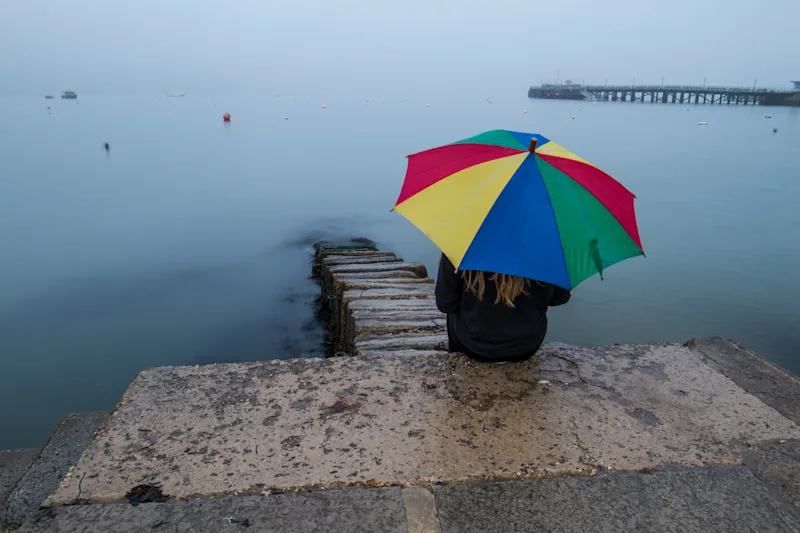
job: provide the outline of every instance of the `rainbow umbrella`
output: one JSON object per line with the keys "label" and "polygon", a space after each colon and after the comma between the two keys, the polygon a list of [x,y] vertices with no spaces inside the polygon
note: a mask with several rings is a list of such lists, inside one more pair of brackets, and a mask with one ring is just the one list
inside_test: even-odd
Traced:
{"label": "rainbow umbrella", "polygon": [[408,219],[436,244],[459,270],[481,270],[525,277],[571,289],[589,277],[622,260],[644,254],[636,222],[633,193],[603,171],[541,135],[501,130],[494,130],[448,145],[410,155],[405,180],[394,210]]}

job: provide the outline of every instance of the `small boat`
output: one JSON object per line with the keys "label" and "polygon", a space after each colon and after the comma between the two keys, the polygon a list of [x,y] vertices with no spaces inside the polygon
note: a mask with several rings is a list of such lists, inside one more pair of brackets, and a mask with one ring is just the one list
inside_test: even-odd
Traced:
{"label": "small boat", "polygon": [[68,90],[66,90],[62,92],[61,98],[64,99],[77,99],[77,95],[74,91]]}
{"label": "small boat", "polygon": [[47,94],[49,95],[45,95],[45,99],[54,99],[54,97],[55,96]]}
{"label": "small boat", "polygon": [[171,93],[167,93],[167,97],[184,97],[186,93],[184,92],[175,92]]}
{"label": "small boat", "polygon": [[706,121],[701,121],[697,123],[699,124],[697,125],[704,126],[708,124]]}

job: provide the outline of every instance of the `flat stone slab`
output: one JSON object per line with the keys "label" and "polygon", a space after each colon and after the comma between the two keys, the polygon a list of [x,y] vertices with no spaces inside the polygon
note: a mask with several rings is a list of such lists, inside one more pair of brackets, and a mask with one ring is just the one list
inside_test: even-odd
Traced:
{"label": "flat stone slab", "polygon": [[420,279],[417,275],[410,271],[406,270],[386,270],[388,271],[370,272],[355,272],[337,273],[332,275],[332,279],[334,282],[346,279],[378,279],[385,280],[390,279],[394,280],[401,279],[411,279],[415,280]]}
{"label": "flat stone slab", "polygon": [[434,319],[383,320],[358,320],[356,324],[356,335],[373,334],[400,333],[413,331],[417,332],[422,331],[445,332],[446,328],[446,319],[442,315]]}
{"label": "flat stone slab", "polygon": [[447,333],[432,333],[421,332],[419,333],[407,333],[389,334],[377,337],[368,338],[369,336],[363,340],[356,339],[355,348],[357,354],[363,351],[375,351],[382,350],[387,351],[387,355],[390,355],[389,351],[398,350],[447,350],[449,343]]}
{"label": "flat stone slab", "polygon": [[376,298],[374,299],[367,299],[352,301],[348,303],[348,308],[349,312],[364,311],[408,312],[418,310],[434,310],[438,312],[434,299],[430,298],[418,299],[396,299]]}
{"label": "flat stone slab", "polygon": [[335,265],[325,268],[329,274],[346,273],[350,273],[381,272],[397,270],[405,270],[413,273],[422,278],[428,277],[426,267],[420,263],[412,262],[394,262],[390,263],[356,264]]}
{"label": "flat stone slab", "polygon": [[434,287],[434,280],[430,278],[417,278],[413,279],[405,278],[397,278],[392,280],[348,279],[334,281],[332,293],[338,295],[347,290],[391,289],[398,287],[405,289],[412,289],[433,291]]}
{"label": "flat stone slab", "polygon": [[386,263],[396,263],[403,262],[403,260],[393,255],[373,255],[349,256],[329,255],[322,259],[323,266],[328,266],[348,264],[363,264]]}
{"label": "flat stone slab", "polygon": [[433,287],[429,286],[418,288],[413,286],[409,287],[404,287],[399,285],[391,288],[356,290],[347,290],[343,292],[341,297],[343,302],[347,303],[354,300],[365,299],[428,299],[433,300],[435,297]]}
{"label": "flat stone slab", "polygon": [[[306,359],[192,367],[166,367],[140,372],[111,417],[47,505],[61,505],[75,502],[83,478],[80,498],[95,502],[119,501],[129,489],[141,483],[161,483],[166,494],[180,498],[279,487],[406,484],[473,479],[483,476],[530,476],[680,466],[696,467],[740,463],[748,448],[766,441],[800,438],[798,426],[703,363],[690,348],[674,345],[596,347],[547,347],[538,361],[504,365],[478,364],[455,354],[409,357]],[[584,384],[573,367],[555,355],[577,361]]]}
{"label": "flat stone slab", "polygon": [[707,363],[731,379],[743,388],[795,422],[800,424],[800,378],[769,362],[738,344],[728,339],[717,337],[716,338],[694,339],[686,344],[699,353]]}
{"label": "flat stone slab", "polygon": [[[421,293],[428,295],[434,295],[434,287],[433,280],[418,280],[414,283],[407,282],[410,280],[403,280],[398,283],[390,282],[371,282],[367,281],[353,282],[351,280],[334,282],[332,294],[341,296],[345,293],[353,294],[357,292],[363,292],[377,290],[408,293],[410,292]],[[371,293],[376,295],[375,298],[382,298],[383,296],[377,293]]]}
{"label": "flat stone slab", "polygon": [[714,468],[709,470],[605,475],[594,477],[569,476],[556,478],[483,484],[438,486],[434,490],[442,533],[573,533],[577,532],[610,533],[630,532],[645,533],[679,532],[684,533],[783,533],[800,531],[800,521],[770,499],[768,492],[747,470],[740,468]]}
{"label": "flat stone slab", "polygon": [[9,495],[30,466],[38,453],[38,449],[33,448],[29,449],[4,450],[0,451],[0,518],[3,514],[2,510]]}
{"label": "flat stone slab", "polygon": [[138,533],[142,532],[193,533],[247,532],[266,533],[407,533],[405,511],[400,489],[396,487],[383,488],[335,490],[261,496],[228,496],[211,499],[161,503],[145,503],[135,507],[128,504],[88,505],[62,507],[41,512],[36,519],[23,527],[18,533]]}
{"label": "flat stone slab", "polygon": [[54,431],[29,468],[8,497],[3,515],[0,518],[8,522],[21,523],[35,512],[46,498],[55,491],[70,469],[78,460],[81,454],[91,441],[95,432],[108,416],[108,412],[69,413],[60,420]]}
{"label": "flat stone slab", "polygon": [[381,251],[371,247],[363,247],[359,248],[351,247],[321,247],[316,250],[316,258],[323,259],[331,255],[355,257],[364,256],[373,256],[378,255],[391,256],[395,256],[394,252],[388,251]]}

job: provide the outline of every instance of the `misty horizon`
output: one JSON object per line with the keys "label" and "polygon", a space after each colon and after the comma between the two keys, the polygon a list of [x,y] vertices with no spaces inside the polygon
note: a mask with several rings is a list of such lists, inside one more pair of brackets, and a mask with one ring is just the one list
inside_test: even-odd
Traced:
{"label": "misty horizon", "polygon": [[209,6],[187,2],[112,4],[91,0],[67,2],[6,2],[0,14],[0,93],[36,93],[68,89],[85,92],[252,91],[271,90],[293,93],[348,92],[358,88],[361,92],[404,95],[461,92],[518,94],[545,80],[570,79],[591,84],[615,83],[680,84],[750,86],[788,88],[790,80],[800,78],[800,56],[793,41],[800,5],[792,0],[775,0],[756,9],[742,2],[713,0],[702,4],[683,0],[664,5],[629,4],[620,0],[601,2],[578,0],[568,5],[538,4],[514,0],[492,5],[482,2],[424,2],[416,0],[380,7],[364,0],[352,0],[334,5],[315,1],[281,4],[247,1]]}

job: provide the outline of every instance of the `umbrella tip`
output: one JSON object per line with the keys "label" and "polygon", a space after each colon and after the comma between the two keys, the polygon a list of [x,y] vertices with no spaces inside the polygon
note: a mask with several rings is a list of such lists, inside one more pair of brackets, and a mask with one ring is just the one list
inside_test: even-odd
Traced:
{"label": "umbrella tip", "polygon": [[535,138],[531,138],[529,148],[529,152],[534,153],[535,151],[538,140],[538,139],[534,137]]}

